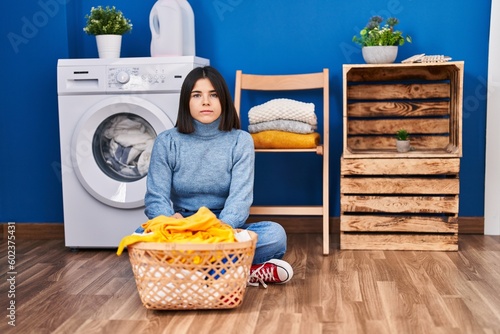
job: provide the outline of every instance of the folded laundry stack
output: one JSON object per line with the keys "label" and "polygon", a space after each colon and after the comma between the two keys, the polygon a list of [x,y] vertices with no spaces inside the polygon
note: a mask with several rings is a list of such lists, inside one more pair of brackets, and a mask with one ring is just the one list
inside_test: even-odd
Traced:
{"label": "folded laundry stack", "polygon": [[271,100],[263,104],[251,108],[248,114],[249,118],[249,125],[248,130],[252,136],[254,143],[256,149],[283,149],[314,148],[320,143],[320,137],[319,133],[315,132],[317,128],[317,118],[315,112],[315,107],[313,103],[306,103],[289,99],[281,98]]}

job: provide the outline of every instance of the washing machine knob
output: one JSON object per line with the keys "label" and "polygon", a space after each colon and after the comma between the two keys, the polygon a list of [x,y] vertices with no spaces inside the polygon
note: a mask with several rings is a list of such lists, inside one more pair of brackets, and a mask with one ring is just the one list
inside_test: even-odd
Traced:
{"label": "washing machine knob", "polygon": [[130,79],[129,73],[122,71],[116,75],[116,79],[119,83],[124,84],[126,84]]}

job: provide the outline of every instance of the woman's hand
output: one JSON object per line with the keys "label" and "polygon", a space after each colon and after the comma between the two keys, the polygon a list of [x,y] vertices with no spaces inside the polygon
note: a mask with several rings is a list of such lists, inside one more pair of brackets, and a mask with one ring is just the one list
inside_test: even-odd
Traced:
{"label": "woman's hand", "polygon": [[180,213],[176,213],[174,214],[170,217],[177,219],[182,219],[184,218]]}

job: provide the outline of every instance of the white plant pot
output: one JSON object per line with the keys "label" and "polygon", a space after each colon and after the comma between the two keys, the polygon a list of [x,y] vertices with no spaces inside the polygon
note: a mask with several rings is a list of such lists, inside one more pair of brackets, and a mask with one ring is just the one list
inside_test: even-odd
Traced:
{"label": "white plant pot", "polygon": [[397,56],[398,50],[398,46],[367,46],[362,48],[362,54],[364,59],[366,63],[371,64],[380,64],[393,63]]}
{"label": "white plant pot", "polygon": [[99,58],[120,58],[121,45],[122,39],[122,35],[96,35],[96,40]]}
{"label": "white plant pot", "polygon": [[410,141],[406,140],[406,141],[397,140],[396,143],[397,152],[402,153],[404,153],[410,151],[411,146],[410,145]]}

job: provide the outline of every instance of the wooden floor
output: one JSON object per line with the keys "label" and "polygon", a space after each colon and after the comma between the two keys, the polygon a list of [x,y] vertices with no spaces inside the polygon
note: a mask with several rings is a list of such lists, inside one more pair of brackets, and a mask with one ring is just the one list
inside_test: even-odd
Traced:
{"label": "wooden floor", "polygon": [[[272,285],[267,288],[248,287],[242,305],[236,309],[216,311],[151,311],[144,308],[140,300],[127,254],[118,257],[113,250],[86,250],[72,251],[64,247],[64,240],[16,240],[15,284],[6,280],[7,244],[3,239],[1,259],[2,267],[0,333],[214,333],[404,333],[500,333],[500,236],[460,235],[459,252],[377,251],[339,251],[338,235],[332,235],[332,253],[328,256],[322,256],[322,239],[320,234],[290,234],[289,249],[285,259],[291,263],[296,273],[292,281],[284,285]],[[8,324],[9,303],[15,301],[15,329]],[[15,293],[15,299],[8,295],[9,289]]]}

